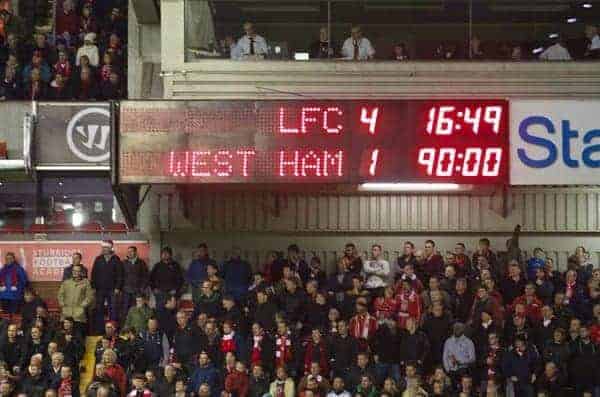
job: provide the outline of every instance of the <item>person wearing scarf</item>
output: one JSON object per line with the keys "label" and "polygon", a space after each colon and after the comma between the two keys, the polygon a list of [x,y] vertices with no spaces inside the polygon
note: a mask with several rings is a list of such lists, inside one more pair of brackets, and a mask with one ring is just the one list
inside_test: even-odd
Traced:
{"label": "person wearing scarf", "polygon": [[11,315],[15,314],[18,310],[24,298],[24,290],[28,283],[27,275],[23,268],[16,261],[15,253],[9,252],[5,255],[6,263],[0,270],[0,303],[2,306],[3,311],[7,312]]}
{"label": "person wearing scarf", "polygon": [[412,318],[419,322],[421,318],[421,297],[413,290],[411,281],[406,280],[402,280],[402,292],[397,296],[398,308],[398,325],[400,329],[406,329],[406,322],[408,318]]}
{"label": "person wearing scarf", "polygon": [[323,340],[320,329],[313,329],[312,332],[311,338],[306,345],[304,357],[304,373],[307,374],[310,372],[312,363],[318,363],[322,372],[326,374],[329,373],[329,352],[324,340]]}
{"label": "person wearing scarf", "polygon": [[221,338],[220,345],[220,349],[223,356],[230,352],[238,356],[241,351],[241,344],[240,339],[237,335],[232,326],[230,322],[226,321],[223,325],[223,334]]}
{"label": "person wearing scarf", "polygon": [[273,338],[267,334],[259,323],[254,323],[252,326],[252,334],[248,344],[249,352],[248,356],[250,359],[250,368],[258,365],[264,368],[266,372],[270,373],[274,368],[274,352],[275,348]]}
{"label": "person wearing scarf", "polygon": [[366,350],[368,347],[368,343],[375,333],[377,329],[377,319],[368,313],[367,308],[366,299],[361,297],[357,299],[356,306],[356,315],[350,319],[349,325],[350,335],[358,340],[359,344],[360,350]]}
{"label": "person wearing scarf", "polygon": [[275,341],[275,363],[277,367],[285,366],[291,362],[293,358],[293,348],[292,337],[290,332],[287,326],[283,321],[278,324],[278,330],[277,335]]}

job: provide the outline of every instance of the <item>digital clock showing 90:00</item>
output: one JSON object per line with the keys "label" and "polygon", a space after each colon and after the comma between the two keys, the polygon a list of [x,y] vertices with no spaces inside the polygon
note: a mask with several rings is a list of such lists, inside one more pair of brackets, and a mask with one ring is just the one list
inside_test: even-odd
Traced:
{"label": "digital clock showing 90:00", "polygon": [[486,99],[482,100],[330,100],[153,102],[127,101],[121,104],[120,125],[120,183],[343,183],[388,182],[484,184],[507,184],[508,164],[508,101]]}

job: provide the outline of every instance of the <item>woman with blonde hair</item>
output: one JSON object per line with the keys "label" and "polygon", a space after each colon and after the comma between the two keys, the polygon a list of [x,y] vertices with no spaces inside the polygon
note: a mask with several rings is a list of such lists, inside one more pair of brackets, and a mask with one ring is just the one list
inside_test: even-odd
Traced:
{"label": "woman with blonde hair", "polygon": [[117,362],[117,356],[114,350],[108,349],[103,352],[102,357],[102,362],[105,367],[105,372],[106,376],[110,378],[117,386],[119,390],[121,396],[126,396],[127,378],[125,372],[121,366]]}

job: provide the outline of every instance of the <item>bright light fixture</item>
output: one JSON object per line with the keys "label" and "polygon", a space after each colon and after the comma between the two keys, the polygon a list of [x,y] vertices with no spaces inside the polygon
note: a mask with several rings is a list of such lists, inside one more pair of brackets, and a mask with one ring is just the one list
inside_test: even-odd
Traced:
{"label": "bright light fixture", "polygon": [[570,23],[575,23],[577,22],[577,18],[575,17],[568,17],[566,21],[567,23],[572,24]]}
{"label": "bright light fixture", "polygon": [[591,3],[583,3],[582,6],[583,8],[588,9],[589,9],[593,7]]}
{"label": "bright light fixture", "polygon": [[542,52],[543,52],[544,48],[542,47],[538,47],[532,50],[533,55],[534,54],[538,54]]}
{"label": "bright light fixture", "polygon": [[83,214],[80,212],[77,211],[73,213],[71,222],[74,227],[79,227],[83,224],[84,218]]}
{"label": "bright light fixture", "polygon": [[[360,185],[359,186],[358,191],[405,191],[410,192],[423,191],[421,192],[430,191],[448,191],[461,189],[461,185],[450,183],[365,183]],[[463,188],[468,186],[462,185]]]}
{"label": "bright light fixture", "polygon": [[559,34],[557,33],[551,33],[547,36],[551,39],[555,39],[559,37]]}

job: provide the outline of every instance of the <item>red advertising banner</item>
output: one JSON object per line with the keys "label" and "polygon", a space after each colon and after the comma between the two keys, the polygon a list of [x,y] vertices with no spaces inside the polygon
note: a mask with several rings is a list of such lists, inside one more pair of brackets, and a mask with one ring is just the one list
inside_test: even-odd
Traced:
{"label": "red advertising banner", "polygon": [[[70,266],[73,253],[78,252],[82,254],[82,262],[90,271],[95,258],[101,253],[101,241],[0,241],[0,257],[3,265],[5,253],[11,252],[15,254],[19,263],[24,267],[30,280],[35,282],[44,281],[61,281],[64,267]],[[140,257],[148,263],[149,253],[149,241],[138,240],[134,241],[114,241],[114,250],[119,257],[125,258],[128,246],[136,246]]]}

